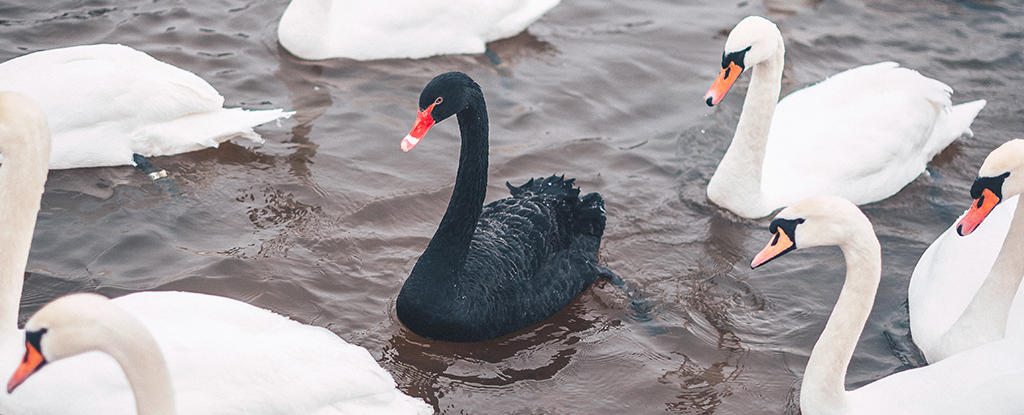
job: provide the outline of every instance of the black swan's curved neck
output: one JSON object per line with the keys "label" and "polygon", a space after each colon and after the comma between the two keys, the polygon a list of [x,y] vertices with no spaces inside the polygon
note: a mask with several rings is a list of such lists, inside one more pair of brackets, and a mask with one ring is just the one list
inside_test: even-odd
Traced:
{"label": "black swan's curved neck", "polygon": [[457,114],[461,137],[461,147],[458,170],[453,192],[446,211],[433,237],[415,268],[420,268],[424,258],[428,259],[426,266],[433,269],[433,273],[439,278],[451,278],[457,275],[465,262],[471,240],[481,213],[486,194],[488,161],[488,123],[486,107],[482,91],[476,83],[471,83],[467,88],[467,106]]}

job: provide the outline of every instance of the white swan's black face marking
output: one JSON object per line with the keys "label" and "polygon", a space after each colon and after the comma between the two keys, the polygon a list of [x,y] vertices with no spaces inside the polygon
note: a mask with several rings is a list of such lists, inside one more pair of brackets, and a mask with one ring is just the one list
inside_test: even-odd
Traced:
{"label": "white swan's black face marking", "polygon": [[42,337],[47,331],[46,327],[35,331],[26,331],[25,334],[26,339],[26,343],[33,346],[38,350],[42,350],[41,343]]}
{"label": "white swan's black face marking", "polygon": [[26,342],[26,350],[21,363],[17,368],[8,383],[7,390],[10,395],[13,391],[33,374],[37,372],[48,363],[41,353],[42,348],[41,343],[42,337],[47,331],[46,327],[38,330],[25,332]]}
{"label": "white swan's black face marking", "polygon": [[801,218],[795,219],[789,219],[775,218],[769,226],[769,231],[774,234],[778,234],[780,229],[793,239],[795,242],[795,234],[796,226],[805,222],[805,220]]}
{"label": "white swan's black face marking", "polygon": [[[983,197],[983,191],[987,189],[992,192],[995,196],[1001,200],[1003,199],[1002,192],[1003,182],[1010,176],[1010,172],[1006,172],[998,176],[992,177],[980,177],[976,178],[970,190],[971,197],[974,199],[978,199]],[[979,205],[982,203],[979,200]]]}
{"label": "white swan's black face marking", "polygon": [[757,254],[751,263],[751,268],[756,268],[769,262],[797,248],[795,241],[796,237],[796,227],[806,221],[802,218],[792,219],[775,218],[771,223],[768,230],[774,235],[768,245]]}
{"label": "white swan's black face marking", "polygon": [[723,52],[722,65],[723,69],[729,69],[729,62],[733,63],[737,66],[743,71],[745,67],[744,61],[746,53],[752,49],[749,45],[745,49],[727,54]]}
{"label": "white swan's black face marking", "polygon": [[719,103],[744,70],[744,62],[746,53],[752,48],[748,46],[745,49],[727,54],[723,53],[722,65],[723,69],[718,76],[705,96],[705,101],[708,106],[713,106]]}
{"label": "white swan's black face marking", "polygon": [[1002,189],[1005,181],[1010,175],[1010,172],[1006,172],[998,176],[982,177],[978,177],[973,184],[970,192],[974,201],[969,209],[960,221],[956,224],[957,233],[962,236],[970,235],[981,223],[987,216],[1003,199]]}

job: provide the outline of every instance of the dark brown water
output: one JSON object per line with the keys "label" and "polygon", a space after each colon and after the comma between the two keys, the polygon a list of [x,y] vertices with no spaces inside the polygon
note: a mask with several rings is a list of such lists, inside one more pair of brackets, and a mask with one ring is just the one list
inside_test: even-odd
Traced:
{"label": "dark brown water", "polygon": [[[294,119],[259,129],[268,143],[253,149],[227,142],[220,149],[152,160],[171,173],[175,187],[157,186],[130,167],[51,172],[32,250],[22,310],[26,317],[54,297],[79,289],[113,295],[151,289],[200,291],[237,298],[331,330],[350,342],[366,347],[394,375],[402,389],[435,405],[443,413],[613,414],[630,413],[737,414],[797,413],[799,381],[808,355],[838,295],[844,268],[839,250],[819,249],[795,253],[753,272],[746,264],[768,239],[767,220],[740,220],[709,203],[703,191],[733,133],[745,90],[745,77],[719,107],[707,108],[701,98],[718,72],[726,32],[747,14],[765,15],[777,21],[787,42],[784,94],[853,66],[891,59],[952,85],[956,103],[982,98],[990,101],[974,124],[975,139],[962,139],[937,157],[925,174],[892,198],[863,207],[881,238],[884,262],[882,288],[848,374],[851,388],[922,363],[909,338],[905,289],[919,254],[969,205],[968,188],[986,154],[1000,143],[1024,134],[1024,1],[750,1],[566,0],[520,36],[490,45],[503,62],[497,67],[485,56],[454,56],[415,60],[302,62],[276,44],[276,25],[287,1],[19,1],[0,4],[0,60],[54,47],[106,42],[125,43],[204,77],[226,97],[229,106],[295,109]],[[506,338],[478,344],[453,344],[424,340],[405,330],[393,315],[394,298],[439,221],[454,183],[459,141],[455,122],[442,123],[410,154],[397,145],[413,124],[419,91],[432,76],[451,69],[469,73],[484,89],[491,121],[490,201],[507,195],[504,184],[559,172],[575,178],[585,192],[598,191],[607,199],[608,227],[600,258],[654,305],[653,311],[639,319],[619,289],[600,281],[555,318]]]}

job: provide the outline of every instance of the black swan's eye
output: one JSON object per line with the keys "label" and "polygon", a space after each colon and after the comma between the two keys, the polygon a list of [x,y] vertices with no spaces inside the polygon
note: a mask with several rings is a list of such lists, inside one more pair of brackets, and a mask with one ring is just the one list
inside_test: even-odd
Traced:
{"label": "black swan's eye", "polygon": [[443,100],[443,98],[442,97],[438,97],[434,102],[434,105],[440,105]]}

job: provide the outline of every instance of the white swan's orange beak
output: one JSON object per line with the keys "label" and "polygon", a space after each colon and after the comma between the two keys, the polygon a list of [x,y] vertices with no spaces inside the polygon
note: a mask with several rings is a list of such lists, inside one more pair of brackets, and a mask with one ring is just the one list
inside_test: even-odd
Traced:
{"label": "white swan's orange beak", "polygon": [[401,149],[406,152],[410,150],[417,145],[426,133],[435,123],[434,119],[432,117],[431,112],[435,104],[432,104],[425,109],[418,112],[416,121],[411,131],[401,142]]}
{"label": "white swan's orange beak", "polygon": [[26,342],[26,351],[22,361],[10,379],[7,386],[7,390],[9,394],[43,366],[47,363],[45,359],[36,347],[30,343]]}
{"label": "white swan's orange beak", "polygon": [[704,98],[708,106],[717,105],[724,97],[743,71],[743,68],[733,62],[729,62],[729,65],[723,69],[706,94]]}
{"label": "white swan's orange beak", "polygon": [[995,207],[999,203],[1000,198],[994,194],[990,189],[983,189],[980,197],[975,200],[968,211],[958,223],[956,228],[959,235],[966,236],[972,233]]}
{"label": "white swan's orange beak", "polygon": [[751,268],[756,268],[788,252],[795,249],[795,244],[782,228],[778,228],[773,237],[766,247],[761,250],[754,258],[751,263]]}

